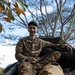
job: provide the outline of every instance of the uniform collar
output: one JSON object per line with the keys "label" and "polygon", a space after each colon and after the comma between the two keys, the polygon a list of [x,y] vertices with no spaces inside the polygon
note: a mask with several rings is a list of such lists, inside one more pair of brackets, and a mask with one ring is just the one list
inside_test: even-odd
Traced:
{"label": "uniform collar", "polygon": [[29,39],[29,37],[26,37],[26,42],[33,43],[37,43],[38,41],[37,37],[34,38],[36,39],[31,40],[33,39]]}

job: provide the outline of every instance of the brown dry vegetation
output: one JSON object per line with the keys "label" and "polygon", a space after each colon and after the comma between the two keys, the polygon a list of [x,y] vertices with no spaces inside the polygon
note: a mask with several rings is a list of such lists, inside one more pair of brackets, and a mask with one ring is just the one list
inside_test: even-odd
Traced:
{"label": "brown dry vegetation", "polygon": [[0,74],[2,74],[2,73],[4,69],[5,68],[1,68],[0,66]]}

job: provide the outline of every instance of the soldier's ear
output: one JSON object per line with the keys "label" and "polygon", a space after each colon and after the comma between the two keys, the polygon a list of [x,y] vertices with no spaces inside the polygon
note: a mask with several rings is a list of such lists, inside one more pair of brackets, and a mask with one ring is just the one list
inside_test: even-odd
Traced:
{"label": "soldier's ear", "polygon": [[38,32],[38,27],[37,30],[36,32]]}

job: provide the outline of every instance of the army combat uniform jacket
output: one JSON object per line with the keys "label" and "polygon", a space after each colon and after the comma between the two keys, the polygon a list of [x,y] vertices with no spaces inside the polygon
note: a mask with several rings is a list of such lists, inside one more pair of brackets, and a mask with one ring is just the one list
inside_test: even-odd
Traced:
{"label": "army combat uniform jacket", "polygon": [[[46,56],[46,60],[43,61],[43,62],[35,63],[33,64],[26,61],[28,57],[32,57],[36,59],[36,62],[37,62],[38,58],[40,61],[41,57],[40,59],[39,56],[40,53],[43,47],[51,46],[55,45],[50,42],[46,41],[45,41],[39,38],[34,38],[36,39],[32,40],[27,37],[25,38],[20,39],[16,46],[16,51],[15,56],[18,61],[21,62],[21,63],[18,69],[18,75],[35,75],[40,71],[38,70],[37,72],[37,69],[41,69],[51,61],[49,55],[48,58]],[[26,62],[23,62],[24,61]]]}
{"label": "army combat uniform jacket", "polygon": [[42,49],[44,47],[53,45],[51,42],[45,41],[39,38],[34,38],[36,39],[32,40],[27,37],[25,38],[20,39],[16,46],[16,51],[15,56],[17,60],[21,62],[21,61],[25,60],[24,61],[29,57],[33,57],[37,59],[38,59],[38,56]]}

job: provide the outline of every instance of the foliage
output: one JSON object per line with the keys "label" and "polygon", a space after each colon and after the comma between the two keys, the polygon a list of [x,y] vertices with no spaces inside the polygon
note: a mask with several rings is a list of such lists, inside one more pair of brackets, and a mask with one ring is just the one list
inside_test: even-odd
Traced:
{"label": "foliage", "polygon": [[[20,0],[16,1],[13,3],[7,2],[3,0],[0,2],[2,2],[0,7],[0,11],[4,13],[2,14],[4,14],[8,17],[2,17],[8,22],[10,22],[15,20],[19,22],[21,26],[23,26],[27,28],[28,21],[31,20],[35,20],[38,24],[38,29],[39,27],[38,32],[39,36],[43,36],[43,35],[47,37],[54,37],[59,36],[65,40],[68,40],[75,31],[75,29],[73,28],[72,28],[75,24],[73,20],[75,19],[74,17],[75,15],[75,5],[73,0],[69,1],[70,0],[49,0],[51,1],[47,0],[36,0],[38,1],[34,0],[33,1],[29,0],[22,0],[22,1]],[[30,17],[28,17],[24,11],[25,11],[30,14]],[[70,6],[70,2],[72,3]],[[6,4],[6,9],[5,7]],[[71,26],[71,31],[70,29]],[[52,11],[51,9],[52,7]],[[18,20],[17,18],[18,16]],[[65,30],[66,29],[68,30]]]}
{"label": "foliage", "polygon": [[2,25],[0,23],[0,32],[2,32]]}
{"label": "foliage", "polygon": [[[34,10],[33,12],[31,9],[32,8],[27,8],[28,12],[30,12],[31,15],[31,19],[36,20],[38,22],[39,32],[38,30],[39,36],[43,35],[47,37],[54,37],[58,36],[64,39],[64,40],[68,40],[75,31],[75,28],[74,30],[71,26],[74,26],[75,26],[74,21],[71,20],[74,18],[75,14],[75,5],[73,0],[69,1],[71,0],[49,0],[51,1],[47,0],[39,0],[35,2],[35,0],[33,0],[33,2],[29,0],[26,1],[30,7],[31,5]],[[68,28],[70,28],[71,27],[71,31],[70,32]],[[53,8],[53,10],[50,9]],[[72,24],[69,23],[72,22]],[[39,15],[38,13],[39,10]],[[64,36],[67,35],[66,37]],[[72,1],[72,5],[71,3]],[[66,30],[67,28],[68,30]],[[37,12],[34,12],[35,11]]]}
{"label": "foliage", "polygon": [[[15,17],[14,14],[17,15],[19,18],[22,13],[25,16],[26,14],[25,14],[26,9],[24,8],[28,6],[26,4],[23,4],[21,2],[17,1],[14,3],[9,2],[9,1],[7,2],[8,1],[2,0],[2,1],[0,1],[0,13],[2,13],[3,14],[3,18],[6,22],[10,22],[15,20]],[[0,32],[2,31],[2,25],[0,24]],[[15,13],[13,14],[13,13]]]}

